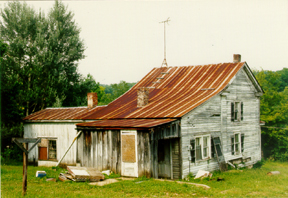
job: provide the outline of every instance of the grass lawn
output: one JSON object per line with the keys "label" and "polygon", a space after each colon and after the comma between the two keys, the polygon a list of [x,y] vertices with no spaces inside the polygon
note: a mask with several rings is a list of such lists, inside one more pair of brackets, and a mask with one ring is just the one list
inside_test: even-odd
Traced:
{"label": "grass lawn", "polygon": [[[24,197],[190,197],[194,196],[199,197],[288,197],[288,163],[272,162],[267,161],[261,168],[255,169],[244,169],[243,172],[236,171],[220,173],[215,171],[211,180],[207,179],[199,180],[190,179],[190,182],[205,184],[211,187],[209,190],[192,185],[184,184],[180,184],[175,182],[159,181],[152,179],[140,178],[133,180],[126,180],[100,187],[88,184],[88,182],[62,182],[58,180],[59,173],[66,171],[62,168],[55,171],[50,168],[28,166],[28,178],[27,195]],[[17,166],[1,165],[1,197],[22,197],[22,166]],[[35,178],[36,170],[45,170],[49,178],[53,177],[57,178],[57,182],[50,182],[46,181],[46,177],[42,178]],[[281,171],[280,175],[267,176],[267,172],[271,171]],[[217,181],[217,177],[224,178],[224,181]]]}

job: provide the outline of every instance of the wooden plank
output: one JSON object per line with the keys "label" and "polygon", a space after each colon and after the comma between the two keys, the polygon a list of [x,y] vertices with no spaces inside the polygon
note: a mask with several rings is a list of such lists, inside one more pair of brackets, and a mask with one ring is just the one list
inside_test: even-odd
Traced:
{"label": "wooden plank", "polygon": [[76,162],[80,162],[82,166],[83,156],[83,131],[78,138],[77,141],[77,149],[76,158]]}
{"label": "wooden plank", "polygon": [[103,155],[102,160],[102,170],[107,170],[108,152],[107,154],[107,131],[103,131],[102,134],[102,140],[103,142],[102,147],[103,153],[102,157]]}
{"label": "wooden plank", "polygon": [[120,130],[117,130],[117,159],[116,172],[120,174],[121,172],[121,137]]}
{"label": "wooden plank", "polygon": [[98,132],[97,133],[97,144],[98,142],[97,147],[97,169],[100,171],[102,171],[102,132],[100,131]]}
{"label": "wooden plank", "polygon": [[154,141],[154,157],[155,155],[154,164],[154,172],[155,178],[159,179],[158,178],[158,139]]}
{"label": "wooden plank", "polygon": [[117,157],[117,132],[113,130],[112,130],[111,134],[112,132],[112,157],[111,161],[112,165],[111,170],[115,173],[116,173]]}
{"label": "wooden plank", "polygon": [[144,150],[143,146],[144,148],[143,141],[143,132],[138,131],[137,134],[137,142],[138,158],[138,177],[140,177],[144,176]]}
{"label": "wooden plank", "polygon": [[[27,155],[24,151],[23,153],[23,178],[22,191],[22,195],[24,196],[26,195],[27,185],[27,173],[28,163],[27,165],[28,161],[28,153]],[[25,148],[27,151],[28,147],[28,143],[23,143],[24,150]]]}
{"label": "wooden plank", "polygon": [[94,131],[92,135],[92,142],[93,152],[93,156],[92,161],[93,159],[93,167],[97,168],[97,133],[99,132],[95,131]]}
{"label": "wooden plank", "polygon": [[108,169],[111,170],[112,166],[112,160],[113,156],[112,151],[112,136],[111,132],[112,133],[110,129],[108,132],[107,130],[107,136],[108,134],[107,139],[107,144],[108,152],[107,150],[108,155],[108,159],[107,164]]}
{"label": "wooden plank", "polygon": [[13,141],[17,140],[19,143],[36,143],[37,142],[39,138],[12,138],[12,142]]}
{"label": "wooden plank", "polygon": [[144,175],[148,178],[150,178],[151,177],[150,162],[151,161],[150,148],[149,133],[143,133],[144,139],[143,138],[144,144]]}
{"label": "wooden plank", "polygon": [[86,151],[86,161],[87,161],[86,165],[87,167],[91,167],[92,162],[91,149],[91,141],[90,143],[91,139],[91,135],[92,135],[91,133],[93,132],[89,131],[86,133],[85,143]]}

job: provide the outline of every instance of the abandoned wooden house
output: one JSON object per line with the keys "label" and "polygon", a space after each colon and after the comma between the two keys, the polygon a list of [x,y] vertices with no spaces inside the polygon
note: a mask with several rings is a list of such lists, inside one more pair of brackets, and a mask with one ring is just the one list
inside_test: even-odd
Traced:
{"label": "abandoned wooden house", "polygon": [[245,61],[240,63],[241,55],[234,55],[234,61],[230,63],[225,63],[197,66],[165,67],[155,68],[128,91],[117,99],[106,106],[90,108],[48,108],[33,114],[25,118],[24,132],[26,137],[43,137],[43,141],[29,157],[31,161],[35,157],[39,165],[53,160],[57,162],[76,135],[76,131],[81,132],[75,145],[73,145],[68,156],[64,158],[63,163],[72,164],[79,163],[83,166],[97,168],[101,171],[109,169],[124,176],[138,177],[143,176],[158,178],[169,178],[174,179],[186,177],[190,173],[195,174],[199,170],[211,171],[225,168],[227,164],[240,163],[245,166],[249,166],[261,160],[260,105],[260,96],[264,93]]}

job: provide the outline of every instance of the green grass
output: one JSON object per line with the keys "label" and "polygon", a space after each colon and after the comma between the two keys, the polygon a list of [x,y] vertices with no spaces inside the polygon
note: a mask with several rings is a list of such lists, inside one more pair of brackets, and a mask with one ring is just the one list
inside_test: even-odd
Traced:
{"label": "green grass", "polygon": [[[148,179],[144,177],[133,180],[127,180],[107,185],[102,187],[89,185],[88,182],[62,182],[57,179],[57,182],[47,182],[46,178],[50,177],[58,178],[59,172],[65,172],[65,170],[58,168],[55,172],[52,168],[42,167],[38,167],[28,166],[28,184],[26,197],[190,197],[194,196],[199,197],[288,197],[288,163],[272,162],[266,162],[261,168],[255,169],[244,169],[243,172],[214,172],[212,179],[205,178],[204,180],[190,178],[189,182],[206,184],[212,188],[207,190],[201,187],[197,187],[193,185],[181,184],[174,182],[163,182],[152,179]],[[1,165],[1,197],[22,197],[22,166]],[[40,178],[35,178],[36,170],[42,170],[46,171],[48,177]],[[278,170],[282,173],[279,175],[268,176],[267,172]],[[217,181],[217,177],[225,178],[225,181]],[[110,177],[118,177],[116,175]]]}

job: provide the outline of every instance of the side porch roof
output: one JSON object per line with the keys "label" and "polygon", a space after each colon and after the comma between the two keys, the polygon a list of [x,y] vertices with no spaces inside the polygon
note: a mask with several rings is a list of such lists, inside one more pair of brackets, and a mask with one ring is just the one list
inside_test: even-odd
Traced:
{"label": "side porch roof", "polygon": [[77,130],[88,130],[107,129],[105,130],[114,129],[130,129],[143,130],[147,129],[166,124],[177,120],[175,119],[119,119],[115,120],[99,120],[91,122],[82,123],[76,124],[77,128]]}

